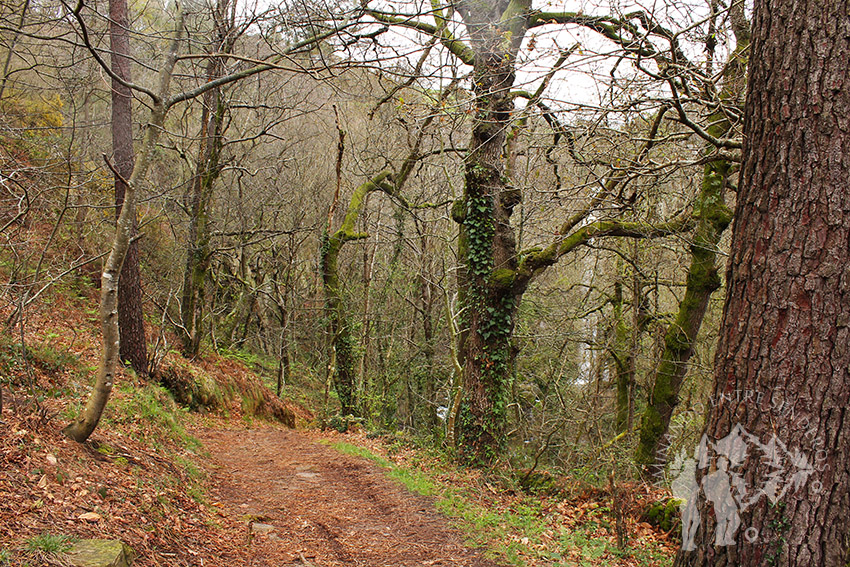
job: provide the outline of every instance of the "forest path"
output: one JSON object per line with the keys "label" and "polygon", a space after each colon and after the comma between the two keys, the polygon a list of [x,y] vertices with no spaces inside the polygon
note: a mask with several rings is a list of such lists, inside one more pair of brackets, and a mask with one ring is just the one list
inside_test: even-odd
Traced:
{"label": "forest path", "polygon": [[250,537],[252,566],[292,565],[385,567],[416,566],[496,567],[494,563],[464,545],[462,535],[448,526],[446,519],[437,513],[429,499],[413,495],[389,479],[374,465],[360,458],[344,455],[296,431],[270,428],[246,429],[199,429],[194,432],[211,454],[219,469],[210,478],[210,492],[222,514],[243,521],[250,520],[275,527],[273,531],[262,533],[256,531]]}

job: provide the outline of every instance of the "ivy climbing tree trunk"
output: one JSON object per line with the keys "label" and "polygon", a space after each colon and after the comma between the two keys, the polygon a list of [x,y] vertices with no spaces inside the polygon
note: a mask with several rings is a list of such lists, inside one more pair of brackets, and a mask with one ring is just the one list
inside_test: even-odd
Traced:
{"label": "ivy climbing tree trunk", "polygon": [[[665,331],[664,349],[657,367],[652,391],[640,424],[640,438],[634,460],[653,478],[662,474],[667,460],[664,442],[694,347],[711,296],[721,285],[717,263],[717,252],[721,237],[733,217],[724,200],[733,163],[726,159],[716,159],[706,163],[700,188],[694,207],[694,216],[697,222],[690,248],[691,260],[686,281],[685,293],[678,307],[675,319]],[[745,88],[746,61],[749,53],[751,31],[741,3],[736,3],[730,8],[736,45],[724,69],[721,100],[732,103],[739,99]],[[732,134],[733,124],[722,111],[712,115],[708,131],[713,137],[722,138]],[[705,154],[710,155],[714,148],[708,147]]]}
{"label": "ivy climbing tree trunk", "polygon": [[516,240],[510,219],[514,206],[519,203],[520,192],[511,186],[506,174],[507,163],[504,148],[514,109],[514,99],[510,92],[515,80],[515,59],[526,30],[526,21],[522,14],[530,8],[530,2],[515,1],[491,3],[463,2],[457,6],[469,33],[473,67],[474,118],[468,152],[465,157],[465,181],[463,198],[454,205],[453,217],[459,224],[459,254],[462,264],[458,274],[459,297],[462,313],[458,355],[463,370],[464,384],[457,427],[460,452],[471,460],[488,461],[500,455],[505,447],[505,430],[510,382],[513,372],[514,350],[511,340],[518,300],[511,277],[517,266]]}
{"label": "ivy climbing tree trunk", "polygon": [[[136,373],[143,376],[147,374],[147,352],[143,316],[138,244],[132,238],[138,229],[135,212],[132,219],[131,237],[118,284],[118,321],[120,337],[119,357],[121,362],[128,362]],[[111,127],[113,144],[114,186],[116,209],[116,218],[118,218],[125,198],[126,182],[133,173],[134,165],[132,95],[130,88],[113,79],[111,95],[112,109]],[[110,20],[109,27],[111,50],[111,65],[115,75],[128,82],[132,80],[130,65],[129,19],[127,0],[110,0],[109,5]]]}
{"label": "ivy climbing tree trunk", "polygon": [[705,431],[705,451],[698,455],[694,494],[702,484],[709,498],[712,479],[739,480],[751,497],[739,506],[722,496],[735,513],[734,518],[701,497],[697,501],[699,529],[675,559],[676,567],[761,567],[767,565],[845,567],[850,557],[850,508],[847,504],[850,488],[850,282],[850,122],[850,1],[757,0],[753,9],[753,32],[744,120],[743,159],[735,213],[724,310],[717,353],[713,399]]}
{"label": "ivy climbing tree trunk", "polygon": [[[438,40],[445,49],[472,70],[471,138],[464,156],[464,192],[452,208],[452,218],[459,224],[458,253],[460,264],[457,272],[459,315],[457,341],[457,362],[462,371],[463,386],[458,404],[453,404],[449,437],[455,439],[461,458],[483,464],[501,455],[506,447],[507,410],[516,353],[513,337],[516,313],[522,297],[532,280],[567,254],[597,237],[653,238],[689,230],[691,223],[686,215],[655,225],[618,219],[585,222],[629,181],[629,171],[613,170],[606,183],[582,209],[563,223],[552,242],[543,249],[518,250],[511,215],[523,197],[510,181],[512,155],[507,136],[516,120],[514,99],[518,96],[528,98],[531,106],[540,106],[548,120],[564,128],[540,100],[551,73],[535,95],[513,90],[518,53],[527,31],[533,27],[557,24],[586,25],[630,50],[655,57],[661,52],[637,47],[643,40],[629,38],[637,28],[611,17],[597,18],[578,12],[545,13],[532,9],[530,0],[461,1],[444,6],[437,0],[432,0],[429,16],[434,23],[421,16],[369,10],[370,16],[385,24],[405,27]],[[663,112],[662,108],[633,164],[642,164],[653,144]],[[456,10],[466,29],[468,40],[457,39],[450,30],[448,11]],[[574,50],[565,51],[550,72],[555,72]]]}

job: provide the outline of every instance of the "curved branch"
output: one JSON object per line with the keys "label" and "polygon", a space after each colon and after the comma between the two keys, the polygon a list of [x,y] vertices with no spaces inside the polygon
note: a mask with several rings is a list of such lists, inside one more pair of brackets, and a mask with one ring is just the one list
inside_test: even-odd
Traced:
{"label": "curved branch", "polygon": [[524,290],[532,280],[550,266],[554,265],[564,255],[587,243],[594,238],[613,236],[640,239],[649,239],[662,237],[689,231],[693,226],[693,219],[691,215],[684,215],[665,223],[653,224],[642,222],[598,221],[585,225],[567,237],[559,237],[547,247],[543,249],[523,251],[513,281],[513,288],[520,290]]}
{"label": "curved branch", "polygon": [[[144,86],[130,82],[115,74],[110,65],[106,63],[92,44],[88,31],[88,27],[82,17],[81,12],[85,5],[83,0],[78,0],[76,7],[72,9],[62,0],[78,24],[84,45],[98,64],[110,78],[125,87],[144,94],[150,97],[155,106],[162,104],[166,111],[177,103],[195,98],[208,91],[271,69],[279,68],[280,61],[297,51],[316,44],[356,24],[348,17],[341,25],[322,33],[314,35],[292,45],[268,62],[261,63],[239,72],[224,76],[173,96],[163,102],[159,94]],[[228,58],[233,58],[233,54],[227,54]]]}
{"label": "curved branch", "polygon": [[672,102],[678,114],[678,121],[688,127],[702,139],[718,148],[735,149],[742,149],[742,141],[729,138],[718,138],[712,135],[688,117],[687,113],[683,106],[679,97],[678,92],[673,81],[668,81],[673,95]]}
{"label": "curved branch", "polygon": [[456,39],[450,31],[444,26],[441,27],[414,19],[412,16],[401,16],[373,10],[368,10],[368,14],[378,21],[383,23],[405,27],[440,39],[441,43],[453,54],[464,63],[471,66],[474,65],[475,57],[473,50],[461,40]]}
{"label": "curved branch", "polygon": [[82,17],[81,12],[84,6],[84,0],[78,0],[76,7],[71,10],[63,0],[63,5],[67,8],[79,25],[83,43],[86,48],[91,54],[100,67],[105,71],[110,78],[125,87],[145,94],[150,97],[155,105],[159,104],[161,100],[158,94],[144,86],[136,84],[126,80],[115,73],[110,65],[105,62],[92,44],[88,33],[88,29]]}
{"label": "curved branch", "polygon": [[208,91],[249,77],[273,69],[280,68],[279,62],[290,55],[299,50],[322,41],[353,25],[351,22],[344,22],[342,26],[334,28],[324,33],[312,36],[291,46],[266,63],[259,64],[245,70],[227,75],[206,83],[195,88],[170,97],[164,104],[165,108],[169,108],[180,102],[195,98]]}
{"label": "curved branch", "polygon": [[[608,16],[594,16],[583,14],[579,12],[545,12],[539,11],[528,14],[527,24],[529,28],[553,24],[574,24],[589,28],[624,48],[628,51],[644,57],[656,58],[661,52],[648,42],[649,47],[642,45],[637,36],[641,36],[633,25],[626,21]],[[625,37],[619,32],[624,28],[636,37],[632,39]]]}

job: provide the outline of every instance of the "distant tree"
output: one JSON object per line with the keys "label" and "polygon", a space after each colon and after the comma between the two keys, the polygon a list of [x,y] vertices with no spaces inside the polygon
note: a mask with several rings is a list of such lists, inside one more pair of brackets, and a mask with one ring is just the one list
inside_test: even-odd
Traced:
{"label": "distant tree", "polygon": [[[736,476],[747,485],[729,511],[699,499],[699,527],[694,541],[678,554],[676,566],[760,566],[764,565],[846,567],[850,532],[850,443],[846,442],[850,424],[850,262],[850,126],[850,1],[756,0],[744,125],[743,163],[734,221],[727,293],[716,360],[714,396],[705,431],[706,446],[717,451],[700,455],[696,483],[705,485],[720,472]],[[719,516],[736,512],[737,532],[723,534]]]}
{"label": "distant tree", "polygon": [[[14,28],[13,36],[6,46],[6,52],[4,60],[2,75],[2,79],[0,79],[0,100],[2,100],[10,74],[12,61],[15,54],[15,48],[20,36],[24,31],[24,24],[25,24],[30,4],[29,0],[24,0],[21,6],[19,17]],[[4,11],[12,6],[4,5]],[[3,14],[3,21],[9,17],[5,14]]]}
{"label": "distant tree", "polygon": [[[612,311],[612,337],[610,349],[613,362],[612,368],[616,389],[616,409],[615,426],[618,433],[628,432],[632,429],[634,414],[634,398],[637,350],[636,346],[641,335],[647,327],[651,319],[647,312],[647,298],[644,290],[646,278],[634,270],[627,270],[623,264],[622,259],[618,259],[616,277],[613,288],[613,296],[610,300]],[[626,317],[624,307],[631,303],[632,309],[631,317]]]}
{"label": "distant tree", "polygon": [[[393,13],[374,9],[369,14],[383,24],[407,27],[436,40],[461,63],[471,67],[470,138],[464,156],[464,187],[462,197],[456,201],[451,214],[459,226],[458,255],[461,264],[458,274],[459,302],[461,311],[457,355],[463,371],[463,392],[461,403],[454,406],[458,446],[467,459],[484,463],[498,457],[505,450],[509,399],[517,349],[513,339],[517,313],[524,293],[539,275],[579,247],[606,236],[653,238],[687,230],[690,222],[686,215],[658,223],[628,221],[615,212],[598,221],[600,209],[621,197],[632,176],[622,168],[612,168],[601,189],[562,222],[554,237],[542,247],[523,250],[519,247],[516,223],[511,218],[523,200],[523,191],[513,180],[515,124],[523,120],[515,102],[519,97],[528,99],[528,107],[540,107],[555,129],[564,128],[540,100],[549,82],[574,50],[565,48],[536,93],[517,90],[516,81],[521,48],[530,30],[546,26],[585,26],[595,30],[633,54],[652,57],[668,62],[662,51],[646,45],[641,26],[648,34],[659,33],[651,17],[641,11],[625,18],[588,16],[580,12],[539,12],[526,0],[501,0],[493,2],[464,1],[445,4],[433,1],[427,14]],[[663,112],[659,113],[632,162],[639,167],[653,146]],[[455,32],[466,34],[456,38]]]}
{"label": "distant tree", "polygon": [[[715,145],[708,143],[705,151],[706,159],[699,191],[694,204],[696,225],[690,245],[690,261],[684,294],[676,312],[675,318],[666,328],[662,352],[656,368],[651,394],[641,419],[639,444],[636,453],[636,463],[656,478],[663,472],[666,459],[663,440],[668,431],[671,418],[678,403],[678,398],[711,296],[721,285],[717,258],[720,239],[731,220],[731,212],[726,205],[725,196],[737,172],[736,164],[728,157],[717,155]],[[735,135],[745,83],[746,67],[750,44],[750,22],[746,19],[743,3],[735,3],[728,9],[736,44],[722,70],[722,83],[716,95],[718,105],[712,113],[707,131],[714,137],[720,139]],[[708,48],[713,49],[713,39],[709,39]]]}

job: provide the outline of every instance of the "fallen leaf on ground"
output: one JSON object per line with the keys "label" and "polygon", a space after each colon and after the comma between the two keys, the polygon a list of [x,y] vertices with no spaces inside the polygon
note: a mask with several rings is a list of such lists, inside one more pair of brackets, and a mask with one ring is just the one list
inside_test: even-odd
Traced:
{"label": "fallen leaf on ground", "polygon": [[90,522],[96,522],[103,518],[98,514],[94,512],[85,512],[87,513],[80,514],[77,519]]}

